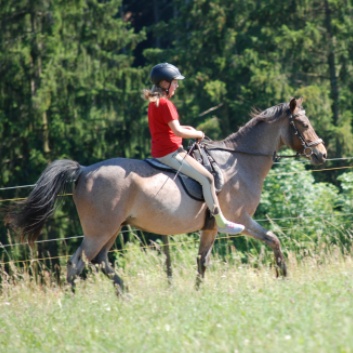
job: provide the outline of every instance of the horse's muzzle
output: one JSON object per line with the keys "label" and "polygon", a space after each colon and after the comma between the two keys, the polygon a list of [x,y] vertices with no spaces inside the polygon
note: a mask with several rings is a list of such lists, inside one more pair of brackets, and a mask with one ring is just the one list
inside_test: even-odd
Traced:
{"label": "horse's muzzle", "polygon": [[304,154],[312,161],[310,162],[315,165],[319,165],[324,164],[327,158],[327,153],[325,148],[325,152],[320,151],[316,149],[313,149],[310,154],[311,155]]}

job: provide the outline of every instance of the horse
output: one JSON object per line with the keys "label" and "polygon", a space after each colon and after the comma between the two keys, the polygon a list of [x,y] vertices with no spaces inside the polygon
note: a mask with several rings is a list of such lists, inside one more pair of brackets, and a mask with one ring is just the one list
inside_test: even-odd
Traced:
{"label": "horse", "polygon": [[[205,220],[208,209],[203,201],[194,199],[187,195],[178,178],[172,178],[168,172],[158,170],[144,160],[125,158],[111,158],[86,167],[73,160],[55,160],[46,167],[26,200],[14,205],[7,214],[6,221],[10,227],[17,229],[22,237],[32,244],[37,239],[46,220],[54,213],[56,197],[65,190],[66,185],[72,185],[73,190],[72,194],[84,235],[82,242],[67,264],[67,282],[74,288],[75,278],[81,274],[87,262],[101,265],[102,270],[113,282],[119,295],[124,292],[124,283],[108,260],[108,253],[120,231],[122,226],[129,225],[139,229],[164,236],[190,233],[200,231],[200,239],[197,260],[197,268],[196,287],[204,280],[211,252],[217,233],[217,226],[205,227]],[[264,180],[272,166],[280,148],[286,146],[292,149],[315,165],[323,164],[327,157],[327,151],[322,140],[318,136],[308,118],[302,105],[302,98],[292,98],[289,103],[281,103],[255,114],[244,126],[221,141],[205,141],[210,154],[222,171],[225,183],[218,195],[220,205],[226,218],[245,226],[243,234],[264,242],[274,251],[276,276],[287,276],[287,269],[280,242],[274,233],[262,227],[252,218],[259,204]]]}

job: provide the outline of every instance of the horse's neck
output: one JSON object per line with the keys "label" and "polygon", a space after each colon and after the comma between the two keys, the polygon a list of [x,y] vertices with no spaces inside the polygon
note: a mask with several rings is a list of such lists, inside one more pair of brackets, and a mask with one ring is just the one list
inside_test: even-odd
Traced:
{"label": "horse's neck", "polygon": [[261,186],[263,181],[271,168],[273,164],[273,155],[278,149],[280,145],[280,136],[281,122],[277,121],[270,124],[263,122],[251,127],[247,130],[234,135],[231,139],[225,140],[225,145],[227,149],[235,151],[235,153],[231,152],[219,153],[217,159],[223,170],[227,176],[228,181],[232,183],[233,177],[237,178],[237,173],[245,173],[256,183],[255,178]]}
{"label": "horse's neck", "polygon": [[281,125],[280,121],[269,124],[264,122],[263,122],[251,127],[246,131],[235,134],[234,139],[227,142],[227,147],[233,148],[235,150],[246,153],[256,155],[273,155],[273,153],[277,151],[280,145],[280,129]]}

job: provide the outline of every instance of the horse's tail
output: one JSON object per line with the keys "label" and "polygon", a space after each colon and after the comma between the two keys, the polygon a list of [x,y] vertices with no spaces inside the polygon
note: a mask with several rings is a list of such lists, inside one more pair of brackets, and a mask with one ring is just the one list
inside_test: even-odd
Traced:
{"label": "horse's tail", "polygon": [[5,223],[12,227],[20,233],[22,240],[27,239],[29,243],[33,243],[39,236],[44,224],[49,216],[53,215],[56,198],[59,193],[64,193],[66,185],[71,182],[76,182],[81,171],[81,166],[77,162],[70,160],[56,160],[45,169],[39,178],[34,188],[26,200],[16,205],[11,206],[5,218]]}

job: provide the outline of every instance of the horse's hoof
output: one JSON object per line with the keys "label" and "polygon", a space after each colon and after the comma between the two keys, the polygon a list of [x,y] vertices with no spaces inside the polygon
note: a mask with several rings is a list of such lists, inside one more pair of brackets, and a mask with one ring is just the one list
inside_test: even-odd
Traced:
{"label": "horse's hoof", "polygon": [[195,286],[195,290],[198,290],[196,291],[200,290],[201,286],[203,282],[203,279],[198,277],[197,276]]}
{"label": "horse's hoof", "polygon": [[282,266],[276,266],[276,277],[279,278],[283,278],[287,277],[287,269],[285,264],[280,265]]}

